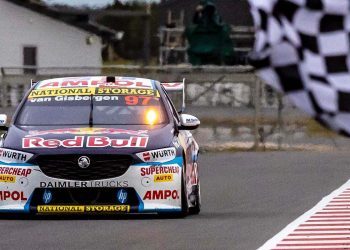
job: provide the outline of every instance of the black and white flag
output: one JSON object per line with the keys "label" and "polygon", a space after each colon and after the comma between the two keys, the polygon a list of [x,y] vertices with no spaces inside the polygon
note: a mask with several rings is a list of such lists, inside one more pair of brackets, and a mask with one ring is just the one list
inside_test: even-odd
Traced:
{"label": "black and white flag", "polygon": [[305,111],[330,128],[348,136],[350,135],[350,0],[249,0],[257,30],[256,37],[255,51],[252,56],[254,66],[258,69],[260,77],[277,90],[285,93],[293,102],[296,106]]}

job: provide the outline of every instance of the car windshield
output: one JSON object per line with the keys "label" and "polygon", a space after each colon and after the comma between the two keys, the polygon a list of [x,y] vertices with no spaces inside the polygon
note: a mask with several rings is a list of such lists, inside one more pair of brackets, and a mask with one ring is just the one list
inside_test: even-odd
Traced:
{"label": "car windshield", "polygon": [[162,124],[167,122],[167,117],[163,103],[157,90],[151,89],[144,89],[95,87],[93,88],[67,88],[45,89],[32,90],[20,112],[16,120],[16,125],[23,126],[89,125],[153,125]]}

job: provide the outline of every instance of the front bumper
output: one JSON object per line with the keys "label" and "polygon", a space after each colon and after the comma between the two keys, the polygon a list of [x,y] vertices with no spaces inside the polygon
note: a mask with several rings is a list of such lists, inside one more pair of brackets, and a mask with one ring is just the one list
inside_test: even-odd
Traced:
{"label": "front bumper", "polygon": [[130,166],[127,172],[122,176],[115,178],[101,180],[85,181],[75,181],[52,178],[45,175],[38,166],[27,164],[10,164],[0,162],[0,212],[36,213],[43,214],[49,213],[53,214],[76,213],[83,214],[110,213],[114,214],[125,213],[145,213],[168,212],[177,212],[181,211],[181,197],[182,157],[178,157],[173,160],[162,164],[143,163]]}

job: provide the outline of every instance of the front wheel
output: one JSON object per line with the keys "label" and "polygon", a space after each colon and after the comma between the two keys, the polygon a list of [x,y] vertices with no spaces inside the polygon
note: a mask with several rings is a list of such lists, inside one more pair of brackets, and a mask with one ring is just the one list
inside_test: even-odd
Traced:
{"label": "front wheel", "polygon": [[186,217],[189,213],[189,209],[187,197],[186,182],[186,177],[184,173],[183,173],[182,177],[181,186],[181,209],[180,216],[182,217]]}
{"label": "front wheel", "polygon": [[195,202],[194,200],[195,205],[194,207],[190,207],[189,209],[189,213],[193,215],[199,214],[201,210],[201,203],[200,186],[200,182],[198,182],[198,184],[192,189],[194,189],[193,192],[195,196]]}
{"label": "front wheel", "polygon": [[170,218],[182,218],[186,217],[189,213],[189,208],[187,196],[186,183],[186,176],[185,161],[183,164],[183,169],[181,181],[181,210],[175,213],[163,213],[161,212],[157,214]]}

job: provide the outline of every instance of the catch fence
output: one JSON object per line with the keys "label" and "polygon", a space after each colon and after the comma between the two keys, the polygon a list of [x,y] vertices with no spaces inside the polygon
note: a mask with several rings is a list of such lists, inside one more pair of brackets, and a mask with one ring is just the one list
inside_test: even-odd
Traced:
{"label": "catch fence", "polygon": [[[37,81],[52,78],[79,76],[111,75],[140,77],[154,79],[165,82],[170,82],[186,80],[186,92],[188,111],[196,115],[202,120],[203,126],[198,132],[202,141],[207,140],[217,141],[224,140],[249,141],[255,148],[269,140],[273,140],[281,147],[283,140],[289,132],[297,133],[297,127],[290,127],[292,122],[286,122],[286,118],[293,116],[301,118],[292,106],[270,88],[263,84],[255,74],[254,68],[250,66],[221,67],[217,66],[198,67],[186,66],[149,66],[145,67],[139,66],[117,65],[98,68],[63,68],[59,67],[43,68],[33,68],[29,67],[23,68],[7,67],[1,68],[0,83],[0,110],[11,115],[16,107],[20,102],[26,92],[30,87],[31,80]],[[24,72],[31,72],[36,74],[24,74]]]}

